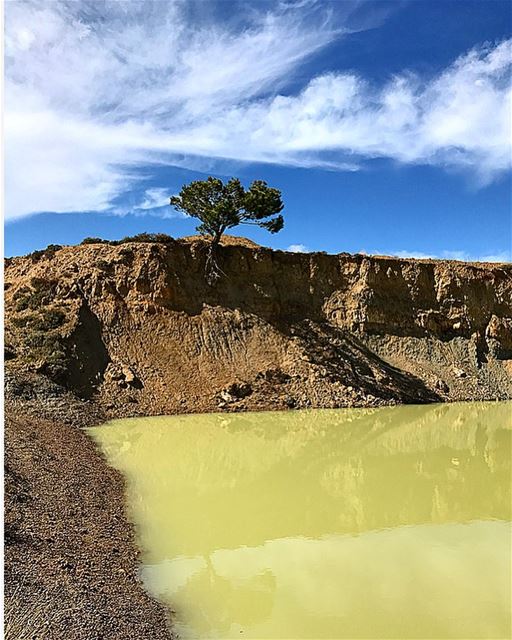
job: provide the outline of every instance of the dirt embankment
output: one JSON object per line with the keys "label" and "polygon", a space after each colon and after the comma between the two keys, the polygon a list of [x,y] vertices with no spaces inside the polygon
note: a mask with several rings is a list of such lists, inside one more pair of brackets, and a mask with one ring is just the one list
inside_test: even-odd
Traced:
{"label": "dirt embankment", "polygon": [[289,254],[230,240],[218,250],[217,260],[224,275],[211,287],[205,281],[206,244],[194,239],[112,245],[100,243],[54,249],[7,261],[5,273],[7,402],[6,456],[7,604],[16,625],[25,610],[41,608],[46,632],[34,631],[33,638],[157,638],[166,636],[164,612],[143,591],[136,577],[136,555],[132,531],[122,512],[122,480],[104,462],[80,428],[113,417],[183,412],[355,406],[512,397],[512,266],[373,257],[359,255]]}
{"label": "dirt embankment", "polygon": [[212,287],[204,278],[206,246],[202,241],[170,241],[166,243],[95,244],[63,248],[49,255],[11,259],[6,270],[6,339],[11,368],[42,373],[86,399],[93,396],[109,415],[292,407],[324,407],[441,400],[500,399],[511,397],[512,319],[512,266],[373,257],[358,255],[292,254],[259,247],[228,245],[219,249],[218,263],[225,275]]}

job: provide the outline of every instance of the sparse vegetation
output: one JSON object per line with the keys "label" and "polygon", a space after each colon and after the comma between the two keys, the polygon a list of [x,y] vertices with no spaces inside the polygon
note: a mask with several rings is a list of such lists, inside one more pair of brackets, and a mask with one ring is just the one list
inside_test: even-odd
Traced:
{"label": "sparse vegetation", "polygon": [[63,318],[55,316],[46,316],[33,319],[24,327],[23,341],[29,355],[29,361],[33,363],[38,363],[39,370],[43,371],[49,377],[56,381],[64,381],[68,370],[68,356],[60,334],[55,330],[61,325],[55,326],[56,322],[62,323]]}
{"label": "sparse vegetation", "polygon": [[24,342],[27,346],[44,349],[45,353],[50,353],[55,350],[58,345],[58,351],[62,351],[60,344],[59,336],[55,334],[55,330],[62,326],[66,319],[66,315],[62,309],[56,308],[44,309],[36,313],[27,313],[12,318],[12,324],[17,327],[25,329],[22,336]]}
{"label": "sparse vegetation", "polygon": [[102,239],[97,237],[85,237],[80,244],[82,245],[95,244],[111,244],[111,241]]}
{"label": "sparse vegetation", "polygon": [[133,236],[127,236],[119,240],[109,240],[93,237],[88,237],[81,241],[80,245],[99,244],[113,246],[117,246],[128,243],[161,243],[168,244],[173,242],[173,238],[167,234],[159,233],[148,233],[144,232]]}
{"label": "sparse vegetation", "polygon": [[57,252],[62,249],[62,246],[57,244],[50,244],[45,249],[41,250],[37,250],[28,255],[34,263],[35,262],[39,261],[42,257],[46,257],[50,259],[54,257]]}
{"label": "sparse vegetation", "polygon": [[14,294],[13,298],[15,305],[15,310],[19,312],[28,309],[34,310],[51,303],[54,298],[58,282],[55,280],[49,280],[42,278],[32,278],[30,282],[31,287],[23,286]]}
{"label": "sparse vegetation", "polygon": [[56,379],[65,375],[68,362],[65,348],[62,343],[62,338],[58,330],[66,322],[66,314],[64,309],[54,305],[58,282],[55,280],[36,277],[30,280],[30,286],[21,287],[13,296],[14,308],[17,313],[11,319],[12,326],[22,329],[20,336],[22,348],[18,353],[26,362],[37,363],[42,366],[49,377]]}
{"label": "sparse vegetation", "polygon": [[146,243],[163,243],[167,244],[173,242],[173,238],[167,234],[159,233],[143,233],[133,236],[128,236],[118,241],[114,241],[113,244],[122,244],[131,242]]}
{"label": "sparse vegetation", "polygon": [[36,331],[50,331],[59,327],[64,323],[66,316],[62,310],[57,308],[50,309],[45,309],[38,315],[36,320],[32,325]]}

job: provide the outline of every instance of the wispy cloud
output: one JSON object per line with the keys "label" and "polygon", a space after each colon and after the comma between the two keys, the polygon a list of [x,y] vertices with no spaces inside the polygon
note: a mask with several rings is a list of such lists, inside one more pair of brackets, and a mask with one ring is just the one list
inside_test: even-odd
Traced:
{"label": "wispy cloud", "polygon": [[512,251],[508,251],[496,252],[488,254],[480,254],[476,255],[465,251],[454,251],[446,250],[442,252],[441,257],[445,259],[475,262],[491,262],[495,263],[512,262]]}
{"label": "wispy cloud", "polygon": [[165,206],[169,206],[169,202],[171,194],[168,189],[162,188],[154,188],[145,190],[143,200],[137,205],[137,209],[146,210],[158,208]]}
{"label": "wispy cloud", "polygon": [[5,80],[6,215],[12,218],[40,211],[110,211],[114,200],[141,182],[134,169],[139,165],[171,164],[194,169],[204,158],[355,170],[368,158],[387,157],[406,163],[425,163],[470,170],[484,183],[510,167],[510,85],[511,41],[476,49],[459,58],[441,74],[426,81],[406,73],[377,88],[353,73],[328,73],[308,79],[302,89],[290,93],[291,81],[296,80],[303,61],[346,33],[352,3],[345,3],[341,18],[312,2],[259,5],[242,19],[190,18],[192,2],[82,2],[30,0],[6,3]]}
{"label": "wispy cloud", "polygon": [[403,250],[393,251],[373,251],[367,252],[363,250],[361,253],[368,253],[371,255],[386,255],[404,258],[431,259],[435,259],[454,260],[470,262],[486,262],[499,263],[512,262],[512,251],[503,251],[486,254],[473,254],[469,252],[460,250],[443,250],[438,253],[427,253],[416,251]]}
{"label": "wispy cloud", "polygon": [[124,216],[128,215],[141,216],[150,216],[167,219],[176,218],[187,218],[186,214],[178,211],[174,208],[170,206],[170,197],[174,192],[166,188],[148,188],[135,197],[133,193],[121,204],[116,203],[108,208],[109,215]]}

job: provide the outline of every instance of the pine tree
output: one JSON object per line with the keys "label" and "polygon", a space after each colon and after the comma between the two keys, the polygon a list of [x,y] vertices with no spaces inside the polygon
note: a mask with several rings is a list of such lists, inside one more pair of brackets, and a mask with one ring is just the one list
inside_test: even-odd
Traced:
{"label": "pine tree", "polygon": [[223,233],[227,230],[242,224],[250,224],[259,226],[266,229],[272,234],[282,230],[284,223],[283,217],[280,213],[284,206],[281,199],[281,192],[277,189],[268,187],[265,181],[257,180],[252,183],[249,189],[245,190],[240,181],[234,177],[224,184],[220,179],[209,176],[207,180],[201,181],[194,181],[182,187],[179,195],[170,197],[170,205],[176,209],[200,220],[197,230],[200,234],[211,238],[212,245],[218,245]]}

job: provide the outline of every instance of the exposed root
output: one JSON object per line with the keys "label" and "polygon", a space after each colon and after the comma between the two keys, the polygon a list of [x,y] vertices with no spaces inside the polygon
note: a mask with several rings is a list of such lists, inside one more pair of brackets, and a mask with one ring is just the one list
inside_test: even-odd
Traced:
{"label": "exposed root", "polygon": [[206,280],[209,286],[213,286],[220,278],[222,275],[228,277],[220,267],[217,261],[217,252],[218,242],[210,242],[208,249],[205,264],[205,274]]}

